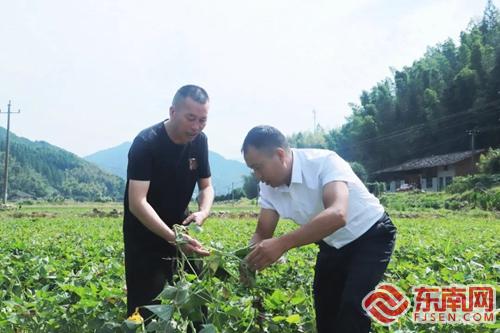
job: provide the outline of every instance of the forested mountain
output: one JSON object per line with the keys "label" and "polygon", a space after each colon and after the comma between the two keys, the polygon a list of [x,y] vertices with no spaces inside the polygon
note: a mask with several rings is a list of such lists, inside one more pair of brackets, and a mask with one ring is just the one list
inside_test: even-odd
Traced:
{"label": "forested mountain", "polygon": [[[8,193],[10,199],[29,198],[42,198],[55,200],[68,199],[73,199],[81,201],[110,200],[118,200],[123,197],[124,187],[124,181],[120,178],[103,171],[96,166],[80,158],[74,154],[42,141],[35,142],[19,137],[10,132],[10,148]],[[0,127],[0,161],[2,165],[2,172],[5,153],[5,140],[6,130]],[[0,188],[3,189],[3,171],[0,177]]]}
{"label": "forested mountain", "polygon": [[125,180],[127,172],[127,159],[128,153],[132,142],[125,142],[119,145],[99,151],[84,157],[84,159],[99,166],[100,168],[120,177]]}
{"label": "forested mountain", "polygon": [[475,148],[500,147],[500,18],[498,9],[489,1],[481,20],[470,23],[467,29],[461,33],[458,46],[450,39],[433,47],[429,47],[424,56],[408,67],[393,71],[393,76],[385,79],[369,90],[361,93],[359,104],[351,104],[352,113],[342,127],[327,132],[319,128],[316,133],[300,133],[292,135],[290,139],[292,145],[298,147],[312,146],[328,148],[336,151],[347,160],[361,162],[370,172],[397,164],[409,159],[437,154],[468,150],[471,148],[471,135],[474,134]]}

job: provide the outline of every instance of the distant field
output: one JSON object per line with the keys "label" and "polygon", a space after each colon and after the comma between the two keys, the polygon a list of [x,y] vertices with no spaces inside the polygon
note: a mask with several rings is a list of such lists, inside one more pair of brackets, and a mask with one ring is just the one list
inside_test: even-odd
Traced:
{"label": "distant field", "polygon": [[[125,299],[121,223],[122,204],[46,204],[27,205],[0,212],[0,332],[99,332],[118,331],[125,315]],[[399,231],[396,250],[384,281],[395,283],[410,297],[412,286],[419,284],[441,285],[486,283],[498,286],[500,281],[500,237],[500,223],[496,213],[477,210],[458,212],[443,210],[416,210],[407,212],[389,210]],[[263,324],[271,332],[310,332],[313,328],[313,309],[310,295],[316,249],[314,245],[290,251],[287,256],[287,263],[274,266],[257,275],[257,289],[263,298],[264,313]],[[257,211],[255,205],[248,201],[242,203],[217,205],[214,212],[223,212],[222,217],[211,217],[199,237],[204,243],[218,242],[229,251],[245,246],[255,227],[255,218],[243,217]],[[375,325],[375,332],[481,332],[492,331],[500,326],[427,326],[412,324],[408,315],[388,329]],[[257,326],[242,322],[242,327],[232,330],[227,327],[218,327],[219,332],[258,331]],[[295,227],[293,223],[285,221],[279,225],[278,233],[282,233]],[[228,283],[224,290],[234,291],[238,287]],[[244,287],[237,292],[244,292]]]}

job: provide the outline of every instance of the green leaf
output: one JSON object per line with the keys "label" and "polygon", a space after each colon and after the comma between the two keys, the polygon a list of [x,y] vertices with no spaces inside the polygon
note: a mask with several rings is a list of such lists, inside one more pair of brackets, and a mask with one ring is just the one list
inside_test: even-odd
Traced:
{"label": "green leaf", "polygon": [[288,300],[288,299],[284,291],[278,289],[273,292],[274,293],[270,296],[269,300],[275,304],[275,305],[279,305],[287,302]]}
{"label": "green leaf", "polygon": [[167,285],[162,291],[155,299],[156,300],[167,299],[172,300],[174,299],[177,292],[177,288],[175,286]]}
{"label": "green leaf", "polygon": [[300,288],[294,295],[291,300],[291,304],[296,305],[304,303],[306,300],[306,296],[302,290]]}
{"label": "green leaf", "polygon": [[165,332],[170,322],[162,321],[158,321],[154,319],[146,326],[146,331],[149,332]]}
{"label": "green leaf", "polygon": [[242,248],[235,251],[234,250],[234,255],[241,259],[244,259],[252,250],[253,249],[249,246]]}
{"label": "green leaf", "polygon": [[249,267],[248,263],[244,260],[242,262],[241,260],[239,267],[240,279],[240,283],[242,283],[245,287],[252,288],[256,286],[256,272]]}
{"label": "green leaf", "polygon": [[299,314],[295,314],[288,316],[286,319],[287,322],[291,324],[298,324],[300,322],[301,318]]}
{"label": "green leaf", "polygon": [[127,320],[125,320],[122,325],[122,329],[126,332],[129,333],[136,332],[137,328],[141,326],[143,324],[141,323],[137,323],[133,321]]}
{"label": "green leaf", "polygon": [[179,283],[178,284],[177,291],[174,299],[174,303],[177,305],[181,305],[185,304],[188,300],[189,294],[189,289],[191,284],[187,282],[181,282]]}
{"label": "green leaf", "polygon": [[203,329],[198,333],[216,333],[218,332],[216,328],[213,324],[207,324],[203,325]]}
{"label": "green leaf", "polygon": [[188,227],[189,232],[191,233],[198,234],[202,232],[203,230],[203,228],[197,224],[195,223],[190,223]]}
{"label": "green leaf", "polygon": [[144,308],[148,309],[164,321],[168,321],[171,319],[173,311],[173,307],[170,305],[164,304],[160,304],[162,305],[152,305],[144,306]]}
{"label": "green leaf", "polygon": [[279,322],[283,321],[287,319],[285,316],[276,316],[272,318],[273,322]]}

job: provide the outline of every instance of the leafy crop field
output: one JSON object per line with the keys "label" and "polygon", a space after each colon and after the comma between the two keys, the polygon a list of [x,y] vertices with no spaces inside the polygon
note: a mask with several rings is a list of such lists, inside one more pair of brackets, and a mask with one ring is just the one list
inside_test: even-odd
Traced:
{"label": "leafy crop field", "polygon": [[[120,204],[41,205],[37,204],[0,211],[0,332],[119,332],[123,330],[125,311],[125,297]],[[249,203],[239,205],[216,206],[216,214],[208,220],[202,233],[195,235],[215,251],[212,259],[206,259],[205,265],[212,269],[210,276],[199,283],[195,276],[185,274],[183,287],[194,295],[198,289],[206,293],[203,303],[213,321],[206,332],[314,332],[314,315],[311,292],[316,249],[314,245],[290,251],[285,263],[277,264],[257,274],[254,286],[239,280],[237,250],[245,247],[255,227],[255,206]],[[443,210],[415,210],[408,213],[388,210],[399,230],[396,250],[385,278],[386,282],[395,283],[411,297],[411,287],[420,284],[439,285],[488,283],[496,286],[499,294],[500,270],[500,220],[496,213],[477,210],[454,212]],[[493,332],[500,324],[475,326],[448,325],[438,326],[413,324],[408,314],[388,329],[377,325],[372,326],[375,332]],[[179,297],[178,289],[176,296],[167,292],[164,296],[165,304],[173,303],[179,311],[170,313],[172,321],[182,322],[182,305],[190,301],[189,297]],[[278,227],[278,234],[296,227],[292,222],[284,221]]]}

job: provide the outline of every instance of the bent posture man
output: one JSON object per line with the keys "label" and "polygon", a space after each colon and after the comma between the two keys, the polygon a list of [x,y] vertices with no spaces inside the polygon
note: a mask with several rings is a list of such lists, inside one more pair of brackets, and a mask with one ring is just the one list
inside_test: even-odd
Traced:
{"label": "bent posture man", "polygon": [[[258,126],[249,131],[243,143],[242,151],[246,162],[260,181],[260,213],[256,230],[251,241],[256,246],[246,259],[251,267],[260,271],[275,262],[287,250],[315,242],[319,244],[313,288],[317,328],[319,333],[334,333],[369,332],[370,320],[362,308],[362,299],[380,282],[394,248],[396,229],[376,197],[369,192],[347,163],[332,151],[315,149],[290,149],[283,134],[271,126]],[[291,219],[302,226],[294,231],[272,238],[280,217]]]}

